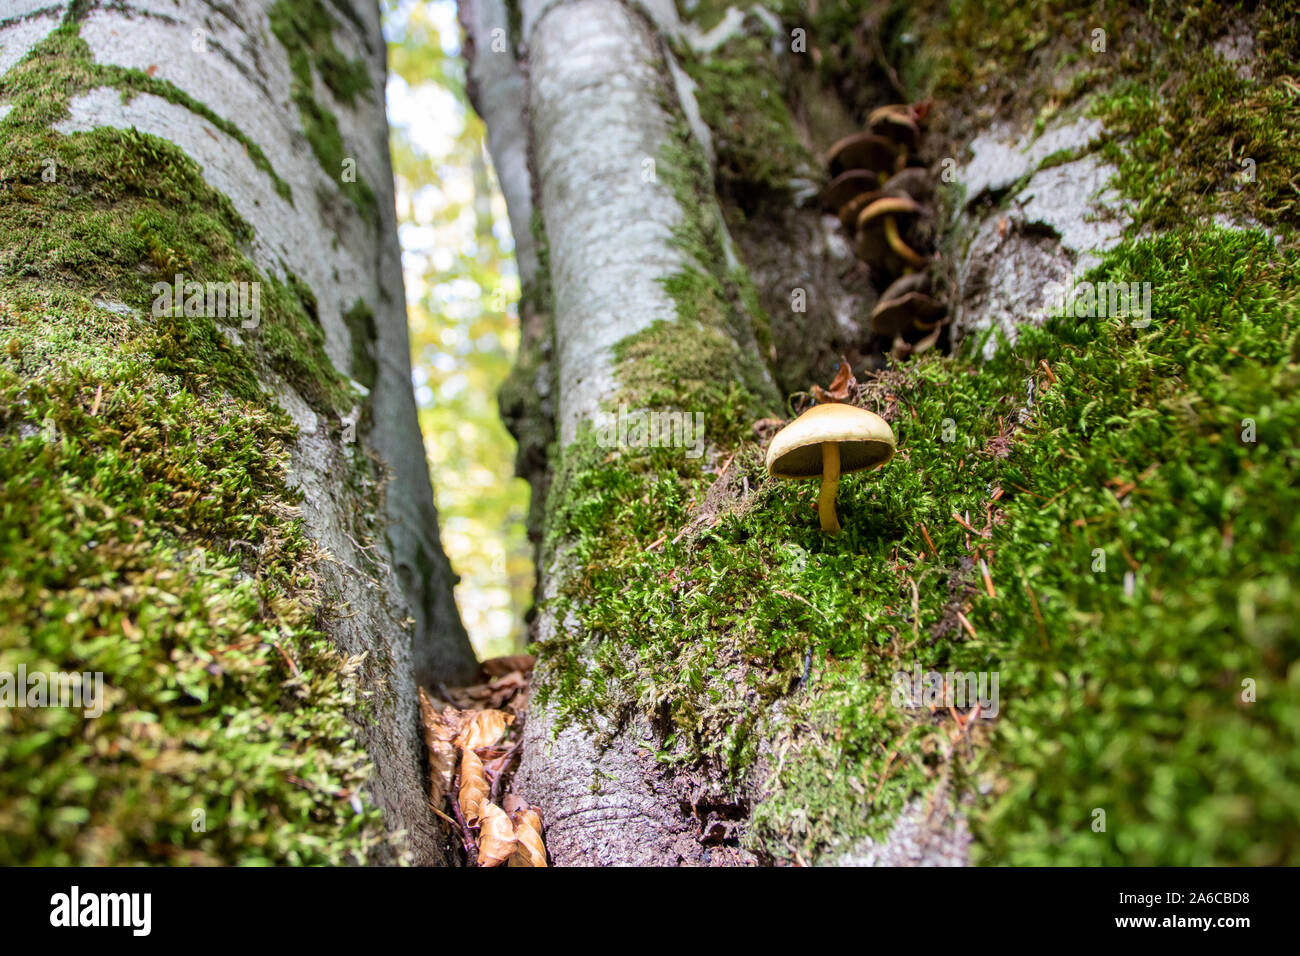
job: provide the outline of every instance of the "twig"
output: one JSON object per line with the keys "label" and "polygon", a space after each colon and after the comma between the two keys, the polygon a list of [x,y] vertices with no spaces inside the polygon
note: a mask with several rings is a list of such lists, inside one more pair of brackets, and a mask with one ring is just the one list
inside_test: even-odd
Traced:
{"label": "twig", "polygon": [[827,619],[829,621],[829,615],[799,595],[791,592],[780,589],[774,589],[774,593],[793,599],[797,600],[804,603]]}
{"label": "twig", "polygon": [[990,598],[996,598],[996,593],[993,584],[988,566],[985,560],[981,557],[979,563],[987,593]]}
{"label": "twig", "polygon": [[500,770],[495,773],[493,779],[490,790],[490,798],[493,803],[500,805],[500,789],[510,763],[510,758],[520,749],[520,744],[518,741],[502,756],[506,758],[502,764]]}
{"label": "twig", "polygon": [[453,826],[458,826],[457,822],[451,817],[441,810],[431,802],[428,803],[429,809],[449,824]]}
{"label": "twig", "polygon": [[288,654],[278,643],[271,641],[270,643],[281,655],[289,667],[295,678],[300,678],[301,674],[293,660]]}
{"label": "twig", "polygon": [[970,634],[973,639],[978,639],[977,633],[972,624],[959,609],[956,614],[959,621],[965,630]]}

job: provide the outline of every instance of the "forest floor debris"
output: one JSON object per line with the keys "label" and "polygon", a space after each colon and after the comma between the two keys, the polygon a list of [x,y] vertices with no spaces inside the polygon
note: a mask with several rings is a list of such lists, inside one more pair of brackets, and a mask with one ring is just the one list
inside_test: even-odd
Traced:
{"label": "forest floor debris", "polygon": [[535,661],[529,654],[492,658],[480,664],[482,682],[463,688],[438,687],[441,698],[437,703],[423,687],[419,692],[421,718],[429,761],[429,806],[460,839],[467,859],[481,866],[547,866],[541,810],[509,790],[510,779],[517,768],[529,695],[529,680]]}

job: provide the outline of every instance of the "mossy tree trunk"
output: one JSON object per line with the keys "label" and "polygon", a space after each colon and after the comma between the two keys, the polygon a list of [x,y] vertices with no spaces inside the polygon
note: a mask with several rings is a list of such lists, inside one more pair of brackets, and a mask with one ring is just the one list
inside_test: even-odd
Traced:
{"label": "mossy tree trunk", "polygon": [[0,710],[0,821],[4,862],[210,862],[447,859],[442,831],[426,805],[416,682],[467,682],[475,661],[455,609],[414,405],[384,106],[385,47],[374,2],[183,1],[168,5],[34,2],[7,4],[0,33],[0,403],[0,471],[7,496],[0,522],[0,670],[103,672],[108,710],[96,720],[68,710]]}

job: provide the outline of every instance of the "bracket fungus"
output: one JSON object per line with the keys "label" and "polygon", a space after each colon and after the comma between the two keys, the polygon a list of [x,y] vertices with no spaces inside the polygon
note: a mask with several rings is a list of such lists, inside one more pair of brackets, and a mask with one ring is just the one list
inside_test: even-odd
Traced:
{"label": "bracket fungus", "polygon": [[835,509],[835,498],[840,475],[881,466],[893,456],[896,446],[895,437],[889,424],[877,414],[855,406],[839,403],[814,405],[775,435],[767,452],[766,467],[770,476],[788,479],[821,478],[818,508],[822,531],[836,534],[840,529]]}
{"label": "bracket fungus", "polygon": [[823,202],[826,208],[838,215],[842,225],[847,229],[852,229],[859,213],[871,201],[884,195],[879,188],[879,178],[876,173],[866,170],[848,170],[835,178],[827,187],[823,194]]}
{"label": "bracket fungus", "polygon": [[878,108],[871,113],[868,119],[868,126],[871,133],[888,139],[896,144],[898,148],[897,168],[901,168],[915,152],[919,146],[921,131],[912,107],[908,105],[895,104]]}

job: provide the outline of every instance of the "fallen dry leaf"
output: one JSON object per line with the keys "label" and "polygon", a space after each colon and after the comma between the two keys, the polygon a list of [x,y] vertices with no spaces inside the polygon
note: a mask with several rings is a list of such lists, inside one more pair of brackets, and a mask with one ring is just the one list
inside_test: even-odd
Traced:
{"label": "fallen dry leaf", "polygon": [[536,662],[535,656],[524,654],[491,658],[483,661],[480,666],[485,674],[489,677],[500,677],[515,671],[526,673],[531,672]]}
{"label": "fallen dry leaf", "polygon": [[430,762],[430,798],[435,806],[441,807],[444,798],[451,790],[455,771],[456,753],[453,741],[458,727],[448,720],[457,713],[448,707],[442,715],[437,712],[424,689],[420,688],[418,692],[420,710],[425,740]]}
{"label": "fallen dry leaf", "polygon": [[815,384],[810,388],[816,401],[820,404],[835,402],[850,402],[856,395],[857,382],[853,375],[850,364],[842,357],[839,369],[828,389],[824,389]]}
{"label": "fallen dry leaf", "polygon": [[480,866],[497,866],[509,860],[515,854],[517,839],[515,827],[504,810],[489,801],[483,801],[482,806],[482,821],[480,829],[478,862]]}
{"label": "fallen dry leaf", "polygon": [[510,866],[546,867],[546,852],[542,836],[542,823],[540,813],[536,808],[530,806],[514,811],[510,816],[515,828],[517,846],[509,862]]}
{"label": "fallen dry leaf", "polygon": [[454,741],[455,745],[470,751],[494,745],[501,737],[508,726],[514,722],[515,716],[498,710],[477,710],[462,715],[464,719],[459,732]]}
{"label": "fallen dry leaf", "polygon": [[461,781],[459,793],[459,804],[466,823],[473,827],[481,818],[483,805],[487,803],[489,792],[489,786],[486,779],[482,762],[472,749],[462,750],[461,768]]}
{"label": "fallen dry leaf", "polygon": [[[491,692],[490,702],[492,707],[497,708],[508,705],[512,711],[517,714],[526,709],[527,697],[526,692],[529,686],[529,682],[526,676],[520,671],[513,671],[500,677],[493,678],[489,685]],[[516,697],[523,697],[522,705],[516,705]]]}

